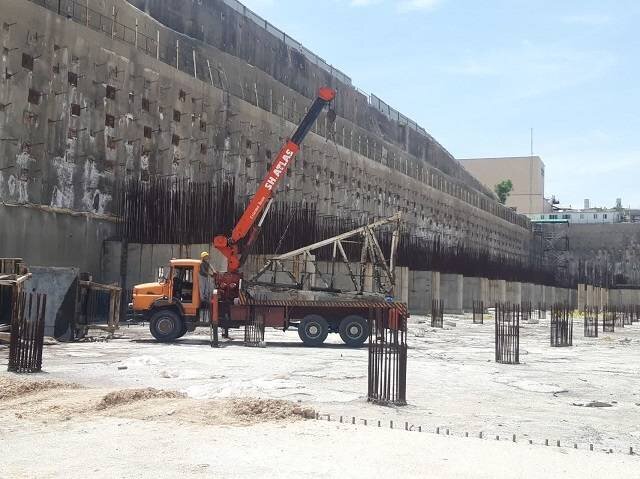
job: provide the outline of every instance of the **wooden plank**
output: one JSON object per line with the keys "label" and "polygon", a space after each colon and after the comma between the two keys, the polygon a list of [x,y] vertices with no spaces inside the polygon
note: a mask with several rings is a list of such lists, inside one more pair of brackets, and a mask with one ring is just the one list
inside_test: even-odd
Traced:
{"label": "wooden plank", "polygon": [[80,281],[80,286],[84,288],[88,288],[97,290],[108,291],[113,291],[120,292],[121,288],[118,286],[98,283],[87,281]]}

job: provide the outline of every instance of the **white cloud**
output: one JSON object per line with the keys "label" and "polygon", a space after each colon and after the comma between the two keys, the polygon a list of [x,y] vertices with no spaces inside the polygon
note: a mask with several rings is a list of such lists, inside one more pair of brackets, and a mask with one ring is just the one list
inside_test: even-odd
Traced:
{"label": "white cloud", "polygon": [[439,4],[441,0],[401,0],[398,5],[399,11],[403,12],[407,12],[425,10],[431,10]]}
{"label": "white cloud", "polygon": [[578,14],[565,16],[561,18],[561,21],[568,24],[582,25],[589,26],[598,26],[607,24],[611,23],[612,20],[610,16],[606,14],[594,13],[584,13],[582,14]]}

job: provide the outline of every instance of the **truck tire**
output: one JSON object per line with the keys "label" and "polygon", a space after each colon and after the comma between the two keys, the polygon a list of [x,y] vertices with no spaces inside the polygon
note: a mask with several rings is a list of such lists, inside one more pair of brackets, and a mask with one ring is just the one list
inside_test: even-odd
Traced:
{"label": "truck tire", "polygon": [[326,320],[322,316],[315,314],[311,314],[304,317],[298,326],[298,333],[305,346],[319,346],[326,340],[329,330],[329,326]]}
{"label": "truck tire", "polygon": [[368,338],[369,332],[368,322],[360,316],[356,315],[349,315],[342,319],[339,326],[339,333],[344,343],[351,347],[360,347],[366,340]]}
{"label": "truck tire", "polygon": [[176,337],[176,339],[183,337],[188,331],[188,327],[186,321],[182,321],[183,326],[180,332]]}
{"label": "truck tire", "polygon": [[160,309],[152,314],[149,323],[150,332],[153,335],[155,339],[161,342],[169,342],[175,340],[183,330],[184,326],[184,322],[178,313],[170,309]]}

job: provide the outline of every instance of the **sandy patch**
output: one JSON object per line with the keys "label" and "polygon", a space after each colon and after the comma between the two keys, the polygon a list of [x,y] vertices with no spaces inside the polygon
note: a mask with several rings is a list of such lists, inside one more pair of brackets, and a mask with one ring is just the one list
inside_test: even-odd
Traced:
{"label": "sandy patch", "polygon": [[262,422],[301,418],[315,418],[315,410],[303,408],[299,405],[289,401],[268,399],[243,398],[226,401],[226,412],[231,416],[250,423]]}
{"label": "sandy patch", "polygon": [[184,398],[185,394],[177,391],[169,390],[160,390],[153,388],[144,388],[142,389],[128,389],[113,391],[105,395],[97,405],[95,409],[102,410],[121,405],[128,404],[139,401],[143,401],[153,399],[167,399]]}
{"label": "sandy patch", "polygon": [[6,400],[18,398],[28,395],[44,391],[48,391],[58,389],[76,389],[80,387],[78,384],[49,380],[31,380],[19,378],[7,377],[0,377],[0,400]]}

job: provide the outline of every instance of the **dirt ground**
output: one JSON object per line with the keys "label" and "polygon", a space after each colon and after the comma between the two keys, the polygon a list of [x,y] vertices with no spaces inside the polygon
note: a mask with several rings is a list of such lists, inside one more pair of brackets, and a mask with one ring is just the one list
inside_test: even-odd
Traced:
{"label": "dirt ground", "polygon": [[[628,453],[630,447],[640,451],[639,324],[593,339],[585,338],[577,321],[572,348],[551,348],[548,343],[548,322],[524,325],[521,333],[521,365],[500,365],[493,362],[493,321],[474,326],[468,317],[448,317],[451,325],[439,330],[427,327],[426,318],[411,317],[406,407],[381,407],[366,403],[367,348],[347,349],[335,337],[323,348],[303,348],[294,332],[267,331],[267,348],[243,348],[239,330],[217,350],[208,347],[208,332],[188,335],[174,344],[156,344],[143,326],[120,329],[119,338],[104,342],[61,343],[45,347],[44,373],[25,377],[6,373],[7,348],[0,345],[0,466],[0,477],[74,477],[81,469],[97,477],[282,477],[370,477],[384,472],[402,477],[586,477],[636,477],[640,459]],[[333,422],[309,420],[314,411],[332,416]],[[405,422],[422,429],[423,433],[403,431]],[[343,415],[345,424],[335,422]]]}

